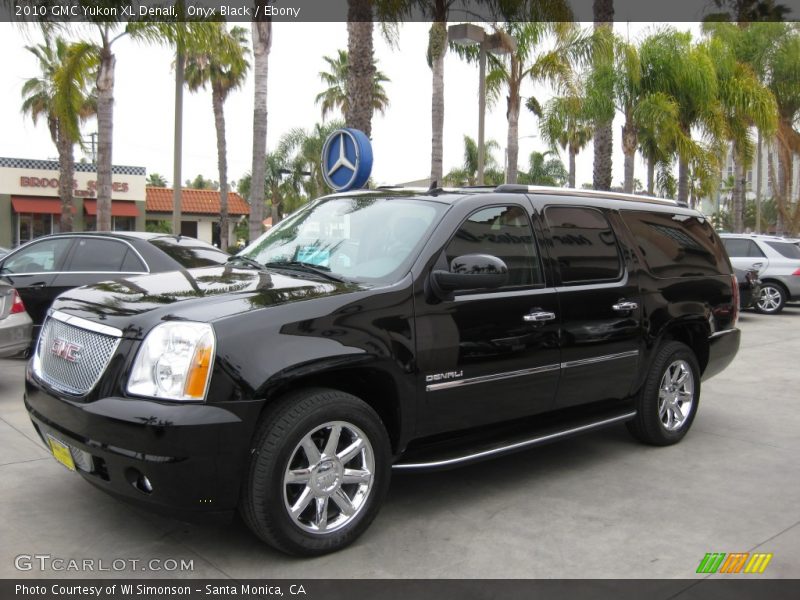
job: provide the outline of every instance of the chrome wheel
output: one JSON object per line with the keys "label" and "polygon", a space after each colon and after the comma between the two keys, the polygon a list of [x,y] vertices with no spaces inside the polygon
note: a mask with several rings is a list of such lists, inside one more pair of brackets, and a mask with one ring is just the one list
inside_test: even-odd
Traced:
{"label": "chrome wheel", "polygon": [[291,453],[283,478],[283,494],[285,507],[293,523],[302,530],[315,534],[325,534],[341,529],[353,521],[362,510],[372,489],[375,476],[375,455],[370,441],[361,429],[346,421],[332,421],[319,426],[304,436]]}
{"label": "chrome wheel", "polygon": [[659,417],[664,428],[669,431],[675,431],[681,428],[691,413],[694,400],[695,390],[694,379],[690,365],[683,359],[672,362],[666,370],[661,380],[659,391],[658,410]]}
{"label": "chrome wheel", "polygon": [[783,295],[781,290],[776,287],[767,285],[762,287],[760,295],[757,304],[758,308],[763,312],[768,313],[776,312],[781,309],[783,302]]}

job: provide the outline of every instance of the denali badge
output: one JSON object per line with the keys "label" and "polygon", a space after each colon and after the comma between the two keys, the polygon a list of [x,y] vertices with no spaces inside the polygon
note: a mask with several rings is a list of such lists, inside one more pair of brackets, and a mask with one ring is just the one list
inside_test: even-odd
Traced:
{"label": "denali badge", "polygon": [[437,381],[459,378],[463,376],[463,369],[458,371],[452,371],[443,373],[439,373],[426,376],[426,383]]}
{"label": "denali badge", "polygon": [[51,353],[63,359],[73,363],[78,362],[81,358],[82,345],[73,343],[57,337],[53,342],[50,348]]}

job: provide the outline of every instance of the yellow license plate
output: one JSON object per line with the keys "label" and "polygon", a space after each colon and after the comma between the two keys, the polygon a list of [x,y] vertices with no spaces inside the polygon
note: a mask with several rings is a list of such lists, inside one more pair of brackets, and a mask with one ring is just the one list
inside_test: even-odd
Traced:
{"label": "yellow license plate", "polygon": [[69,446],[58,440],[48,435],[48,444],[55,459],[67,468],[72,471],[76,470],[75,464],[71,454]]}

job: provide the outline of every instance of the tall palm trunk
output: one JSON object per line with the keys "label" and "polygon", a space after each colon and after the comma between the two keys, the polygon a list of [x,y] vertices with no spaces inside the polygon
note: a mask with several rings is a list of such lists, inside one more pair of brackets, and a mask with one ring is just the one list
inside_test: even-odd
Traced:
{"label": "tall palm trunk", "polygon": [[683,157],[679,157],[678,174],[678,196],[677,198],[678,202],[688,203],[689,191],[689,169],[688,160]]}
{"label": "tall palm trunk", "polygon": [[757,131],[757,142],[756,173],[755,177],[756,181],[756,196],[755,200],[756,204],[756,214],[755,233],[761,233],[761,212],[762,190],[763,172],[762,168],[763,152],[763,136],[760,127]]}
{"label": "tall palm trunk", "polygon": [[218,167],[219,175],[220,199],[220,248],[226,252],[229,245],[228,232],[228,191],[225,122],[224,109],[224,92],[212,82],[212,102],[217,140]]}
{"label": "tall palm trunk", "polygon": [[732,193],[733,229],[735,233],[741,233],[744,229],[744,222],[745,188],[746,178],[743,158],[734,147],[733,154],[734,179]]}
{"label": "tall palm trunk", "polygon": [[647,195],[654,196],[655,176],[655,160],[651,157],[647,157]]}
{"label": "tall palm trunk", "polygon": [[252,155],[250,213],[249,229],[250,241],[255,240],[263,232],[263,221],[265,197],[264,183],[265,179],[266,142],[267,134],[267,91],[268,61],[271,44],[271,20],[253,22],[251,26],[253,45],[254,67],[254,106],[253,129],[253,150]]}
{"label": "tall palm trunk", "polygon": [[375,68],[373,61],[373,38],[372,5],[371,0],[348,0],[348,53],[349,67],[346,85],[346,92],[348,104],[345,116],[346,126],[362,130],[367,136],[371,138],[371,122],[373,111],[373,87]]}
{"label": "tall palm trunk", "polygon": [[518,130],[520,107],[521,106],[519,73],[522,66],[516,58],[512,55],[511,57],[507,114],[508,125],[507,144],[507,163],[506,182],[513,184],[517,182],[518,170],[519,139]]}
{"label": "tall palm trunk", "polygon": [[576,173],[576,160],[577,150],[574,146],[570,145],[568,150],[569,160],[568,187],[575,189]]}
{"label": "tall palm trunk", "polygon": [[111,223],[112,159],[113,121],[113,102],[115,57],[108,43],[105,40],[100,52],[100,62],[96,79],[97,95],[98,144],[97,175],[97,231],[111,231]]}
{"label": "tall palm trunk", "polygon": [[624,176],[623,191],[626,193],[633,193],[634,181],[634,163],[635,155],[638,139],[636,127],[632,121],[632,117],[628,117],[622,128],[622,145],[624,156]]}
{"label": "tall palm trunk", "polygon": [[[431,26],[429,46],[431,55],[432,83],[432,134],[431,157],[431,172],[430,176],[431,182],[437,181],[441,185],[443,174],[443,135],[444,113],[444,58],[447,47],[447,38],[446,21],[438,20]],[[443,4],[442,0],[438,0],[436,6]]]}
{"label": "tall palm trunk", "polygon": [[59,184],[59,195],[61,202],[60,232],[71,232],[73,229],[73,193],[74,161],[73,144],[64,131],[62,125],[56,124],[57,138],[56,142],[59,159],[59,169],[60,173]]}
{"label": "tall palm trunk", "polygon": [[[593,187],[600,190],[610,190],[612,182],[612,164],[613,142],[612,119],[607,120],[595,120],[594,142]],[[593,0],[593,9],[594,29],[596,33],[603,28],[613,30],[614,9],[613,0]],[[599,66],[599,62],[595,59],[595,69]]]}

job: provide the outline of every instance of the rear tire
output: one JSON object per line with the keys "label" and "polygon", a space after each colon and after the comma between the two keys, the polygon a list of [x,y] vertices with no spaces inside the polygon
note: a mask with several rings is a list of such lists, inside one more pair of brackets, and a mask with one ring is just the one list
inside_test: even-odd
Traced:
{"label": "rear tire", "polygon": [[350,544],[363,533],[377,514],[388,489],[391,469],[391,452],[386,429],[375,411],[357,397],[333,389],[315,388],[289,394],[268,410],[254,438],[252,456],[242,493],[240,511],[247,526],[263,540],[277,549],[292,555],[313,556],[334,552]]}
{"label": "rear tire", "polygon": [[649,373],[636,401],[637,414],[634,419],[625,423],[629,431],[639,441],[653,445],[664,446],[679,442],[687,433],[695,417],[700,397],[700,371],[695,355],[689,347],[680,342],[670,341],[663,344],[657,351]]}
{"label": "rear tire", "polygon": [[754,305],[756,311],[763,314],[778,314],[783,310],[789,293],[779,284],[771,283],[762,283],[760,295]]}

